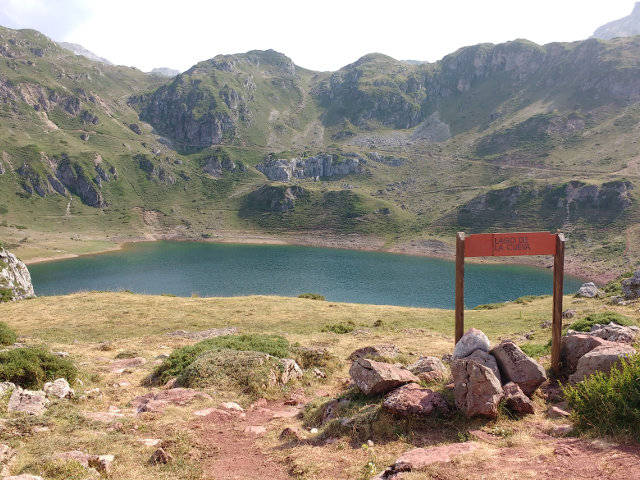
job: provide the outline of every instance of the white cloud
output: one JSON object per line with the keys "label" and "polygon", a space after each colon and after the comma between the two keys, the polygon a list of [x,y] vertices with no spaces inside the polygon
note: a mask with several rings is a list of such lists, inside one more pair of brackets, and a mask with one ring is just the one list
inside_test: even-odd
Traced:
{"label": "white cloud", "polygon": [[[197,62],[219,54],[273,48],[288,55],[299,65],[316,70],[334,70],[370,52],[377,51],[402,59],[436,60],[462,46],[485,42],[500,42],[524,37],[538,43],[585,39],[601,24],[629,14],[633,7],[633,0],[540,0],[533,2],[506,0],[465,0],[451,1],[419,0],[326,0],[319,2],[284,0],[211,0],[130,0],[90,1],[0,0],[0,21],[9,17],[24,24],[35,21],[41,26],[56,4],[59,10],[51,15],[51,23],[63,13],[69,14],[62,27],[48,25],[36,27],[53,36],[52,30],[62,31],[58,39],[76,42],[116,63],[136,66],[144,70],[160,66],[185,69]],[[12,17],[3,16],[8,11]]]}

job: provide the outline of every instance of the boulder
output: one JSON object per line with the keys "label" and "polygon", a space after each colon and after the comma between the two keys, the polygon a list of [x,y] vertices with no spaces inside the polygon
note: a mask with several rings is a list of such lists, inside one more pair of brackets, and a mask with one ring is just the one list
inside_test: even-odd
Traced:
{"label": "boulder", "polygon": [[468,417],[482,416],[492,418],[498,417],[498,405],[503,396],[503,391],[500,382],[491,369],[471,359],[462,358],[454,361],[452,365],[452,371],[454,382],[454,394],[456,406]]}
{"label": "boulder", "polygon": [[33,286],[31,280],[30,274],[25,264],[13,254],[0,247],[0,289],[5,290],[9,292],[9,296],[8,300],[13,301],[35,297]]}
{"label": "boulder", "polygon": [[492,355],[495,357],[501,372],[504,381],[507,382],[511,381],[517,384],[524,393],[526,395],[530,397],[541,384],[547,379],[545,371],[542,366],[528,356],[513,342],[509,340],[505,340],[491,350]]}
{"label": "boulder", "polygon": [[603,292],[592,282],[588,282],[583,284],[582,284],[575,296],[578,297],[589,298],[593,298],[602,296]]}
{"label": "boulder", "polygon": [[487,352],[482,350],[476,350],[464,359],[474,360],[482,365],[491,369],[499,381],[501,381],[501,374],[496,360],[494,356]]}
{"label": "boulder", "polygon": [[111,466],[115,458],[114,455],[92,455],[89,459],[89,467],[94,468],[100,473],[109,474],[111,470]]}
{"label": "boulder", "polygon": [[294,359],[286,358],[281,360],[282,370],[280,377],[280,383],[284,385],[288,384],[290,381],[298,379],[303,376],[303,372],[299,365],[298,365]]}
{"label": "boulder", "polygon": [[123,373],[125,370],[142,366],[147,362],[145,358],[141,357],[135,357],[129,358],[115,360],[111,362],[110,369],[112,373]]}
{"label": "boulder", "polygon": [[472,328],[466,332],[456,344],[454,348],[453,359],[465,358],[477,350],[488,352],[490,348],[490,343],[488,338],[482,331]]}
{"label": "boulder", "polygon": [[513,412],[520,415],[533,414],[534,412],[534,406],[531,400],[525,395],[517,384],[513,382],[509,382],[503,386],[503,389],[506,407]]}
{"label": "boulder", "polygon": [[14,383],[10,382],[0,382],[0,397],[3,396],[8,393],[11,392],[16,389],[16,385]]}
{"label": "boulder", "polygon": [[349,372],[352,379],[356,386],[364,393],[368,395],[373,394],[380,394],[388,392],[404,384],[413,382],[418,383],[419,379],[407,369],[403,368],[387,363],[370,360],[361,357],[353,362]]}
{"label": "boulder", "polygon": [[172,461],[173,457],[162,448],[157,448],[151,456],[148,462],[153,465],[166,464],[170,463]]}
{"label": "boulder", "polygon": [[622,326],[612,322],[610,324],[604,325],[596,324],[592,326],[590,334],[591,335],[613,342],[630,344],[634,343],[640,334],[640,329],[636,326]]}
{"label": "boulder", "polygon": [[626,279],[621,282],[623,296],[628,300],[632,300],[640,298],[640,269],[634,273],[633,277]]}
{"label": "boulder", "polygon": [[391,344],[380,344],[360,348],[351,353],[348,358],[349,360],[354,361],[360,358],[383,359],[391,359],[397,357],[400,352],[396,346]]}
{"label": "boulder", "polygon": [[74,390],[70,386],[67,380],[63,378],[59,378],[52,382],[45,383],[43,389],[48,397],[67,398],[72,398],[74,395]]}
{"label": "boulder", "polygon": [[8,411],[24,412],[33,415],[40,415],[44,413],[49,402],[44,391],[38,391],[24,390],[18,387],[13,392],[9,400],[8,407]]}
{"label": "boulder", "polygon": [[577,312],[576,311],[576,310],[569,309],[562,312],[562,318],[565,319],[570,319],[574,318]]}
{"label": "boulder", "polygon": [[431,356],[421,357],[413,364],[407,367],[411,372],[417,375],[422,379],[421,374],[428,374],[427,378],[431,381],[444,379],[447,374],[447,370],[443,362],[439,358]]}
{"label": "boulder", "polygon": [[625,357],[635,354],[636,350],[629,345],[612,343],[599,346],[593,349],[581,357],[578,361],[575,373],[569,377],[570,383],[577,383],[597,372],[607,373]]}
{"label": "boulder", "polygon": [[383,403],[383,408],[395,414],[403,416],[416,415],[428,416],[435,412],[447,415],[449,411],[448,404],[442,395],[429,389],[423,388],[419,385],[414,383],[409,383],[394,390],[387,395]]}
{"label": "boulder", "polygon": [[561,361],[565,372],[570,374],[575,372],[579,359],[584,355],[595,348],[607,343],[606,341],[598,337],[589,334],[579,333],[572,334],[562,337],[561,344]]}
{"label": "boulder", "polygon": [[184,406],[197,399],[211,400],[211,397],[207,394],[194,389],[186,388],[172,388],[174,389],[162,390],[155,392],[151,392],[133,399],[131,403],[138,413],[147,412],[162,412],[169,405]]}

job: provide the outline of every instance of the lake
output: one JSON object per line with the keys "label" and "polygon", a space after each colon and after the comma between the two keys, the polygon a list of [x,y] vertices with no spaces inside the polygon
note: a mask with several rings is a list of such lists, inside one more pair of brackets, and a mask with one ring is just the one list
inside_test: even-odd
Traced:
{"label": "lake", "polygon": [[[37,295],[54,295],[93,290],[129,290],[137,293],[212,296],[233,296],[257,294],[295,296],[307,292],[323,294],[329,301],[428,307],[453,308],[455,270],[453,261],[414,256],[385,253],[295,246],[227,244],[164,241],[132,244],[119,251],[36,264],[29,267]],[[508,264],[494,265],[467,263],[465,270],[465,300],[467,306],[510,300],[529,294],[550,294],[552,290],[552,270]],[[575,292],[582,282],[574,277],[565,277],[565,293]]]}

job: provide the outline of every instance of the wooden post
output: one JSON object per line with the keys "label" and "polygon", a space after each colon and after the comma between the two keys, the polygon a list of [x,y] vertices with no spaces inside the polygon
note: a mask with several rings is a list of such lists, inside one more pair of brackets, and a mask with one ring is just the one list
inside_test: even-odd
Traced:
{"label": "wooden post", "polygon": [[552,351],[551,366],[553,374],[558,376],[560,372],[560,355],[562,328],[563,295],[565,238],[561,232],[556,235],[556,252],[554,258],[554,274],[553,297],[552,341]]}
{"label": "wooden post", "polygon": [[458,232],[456,239],[456,270],[455,293],[455,343],[458,342],[464,333],[464,269],[465,247],[465,236],[464,232]]}

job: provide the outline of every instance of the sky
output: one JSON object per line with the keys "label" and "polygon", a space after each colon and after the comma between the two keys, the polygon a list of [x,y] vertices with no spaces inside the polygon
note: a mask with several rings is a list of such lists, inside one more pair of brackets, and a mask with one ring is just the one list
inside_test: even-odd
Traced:
{"label": "sky", "polygon": [[461,47],[486,42],[496,43],[523,38],[542,44],[557,41],[570,41],[588,38],[598,26],[630,14],[635,0],[394,0],[326,0],[310,2],[301,0],[0,0],[0,25],[12,28],[35,28],[55,40],[77,43],[116,64],[134,66],[144,71],[157,67],[168,67],[183,71],[198,62],[217,55],[272,48],[289,56],[300,66],[318,71],[336,70],[368,53],[379,52],[400,59],[435,61]]}

